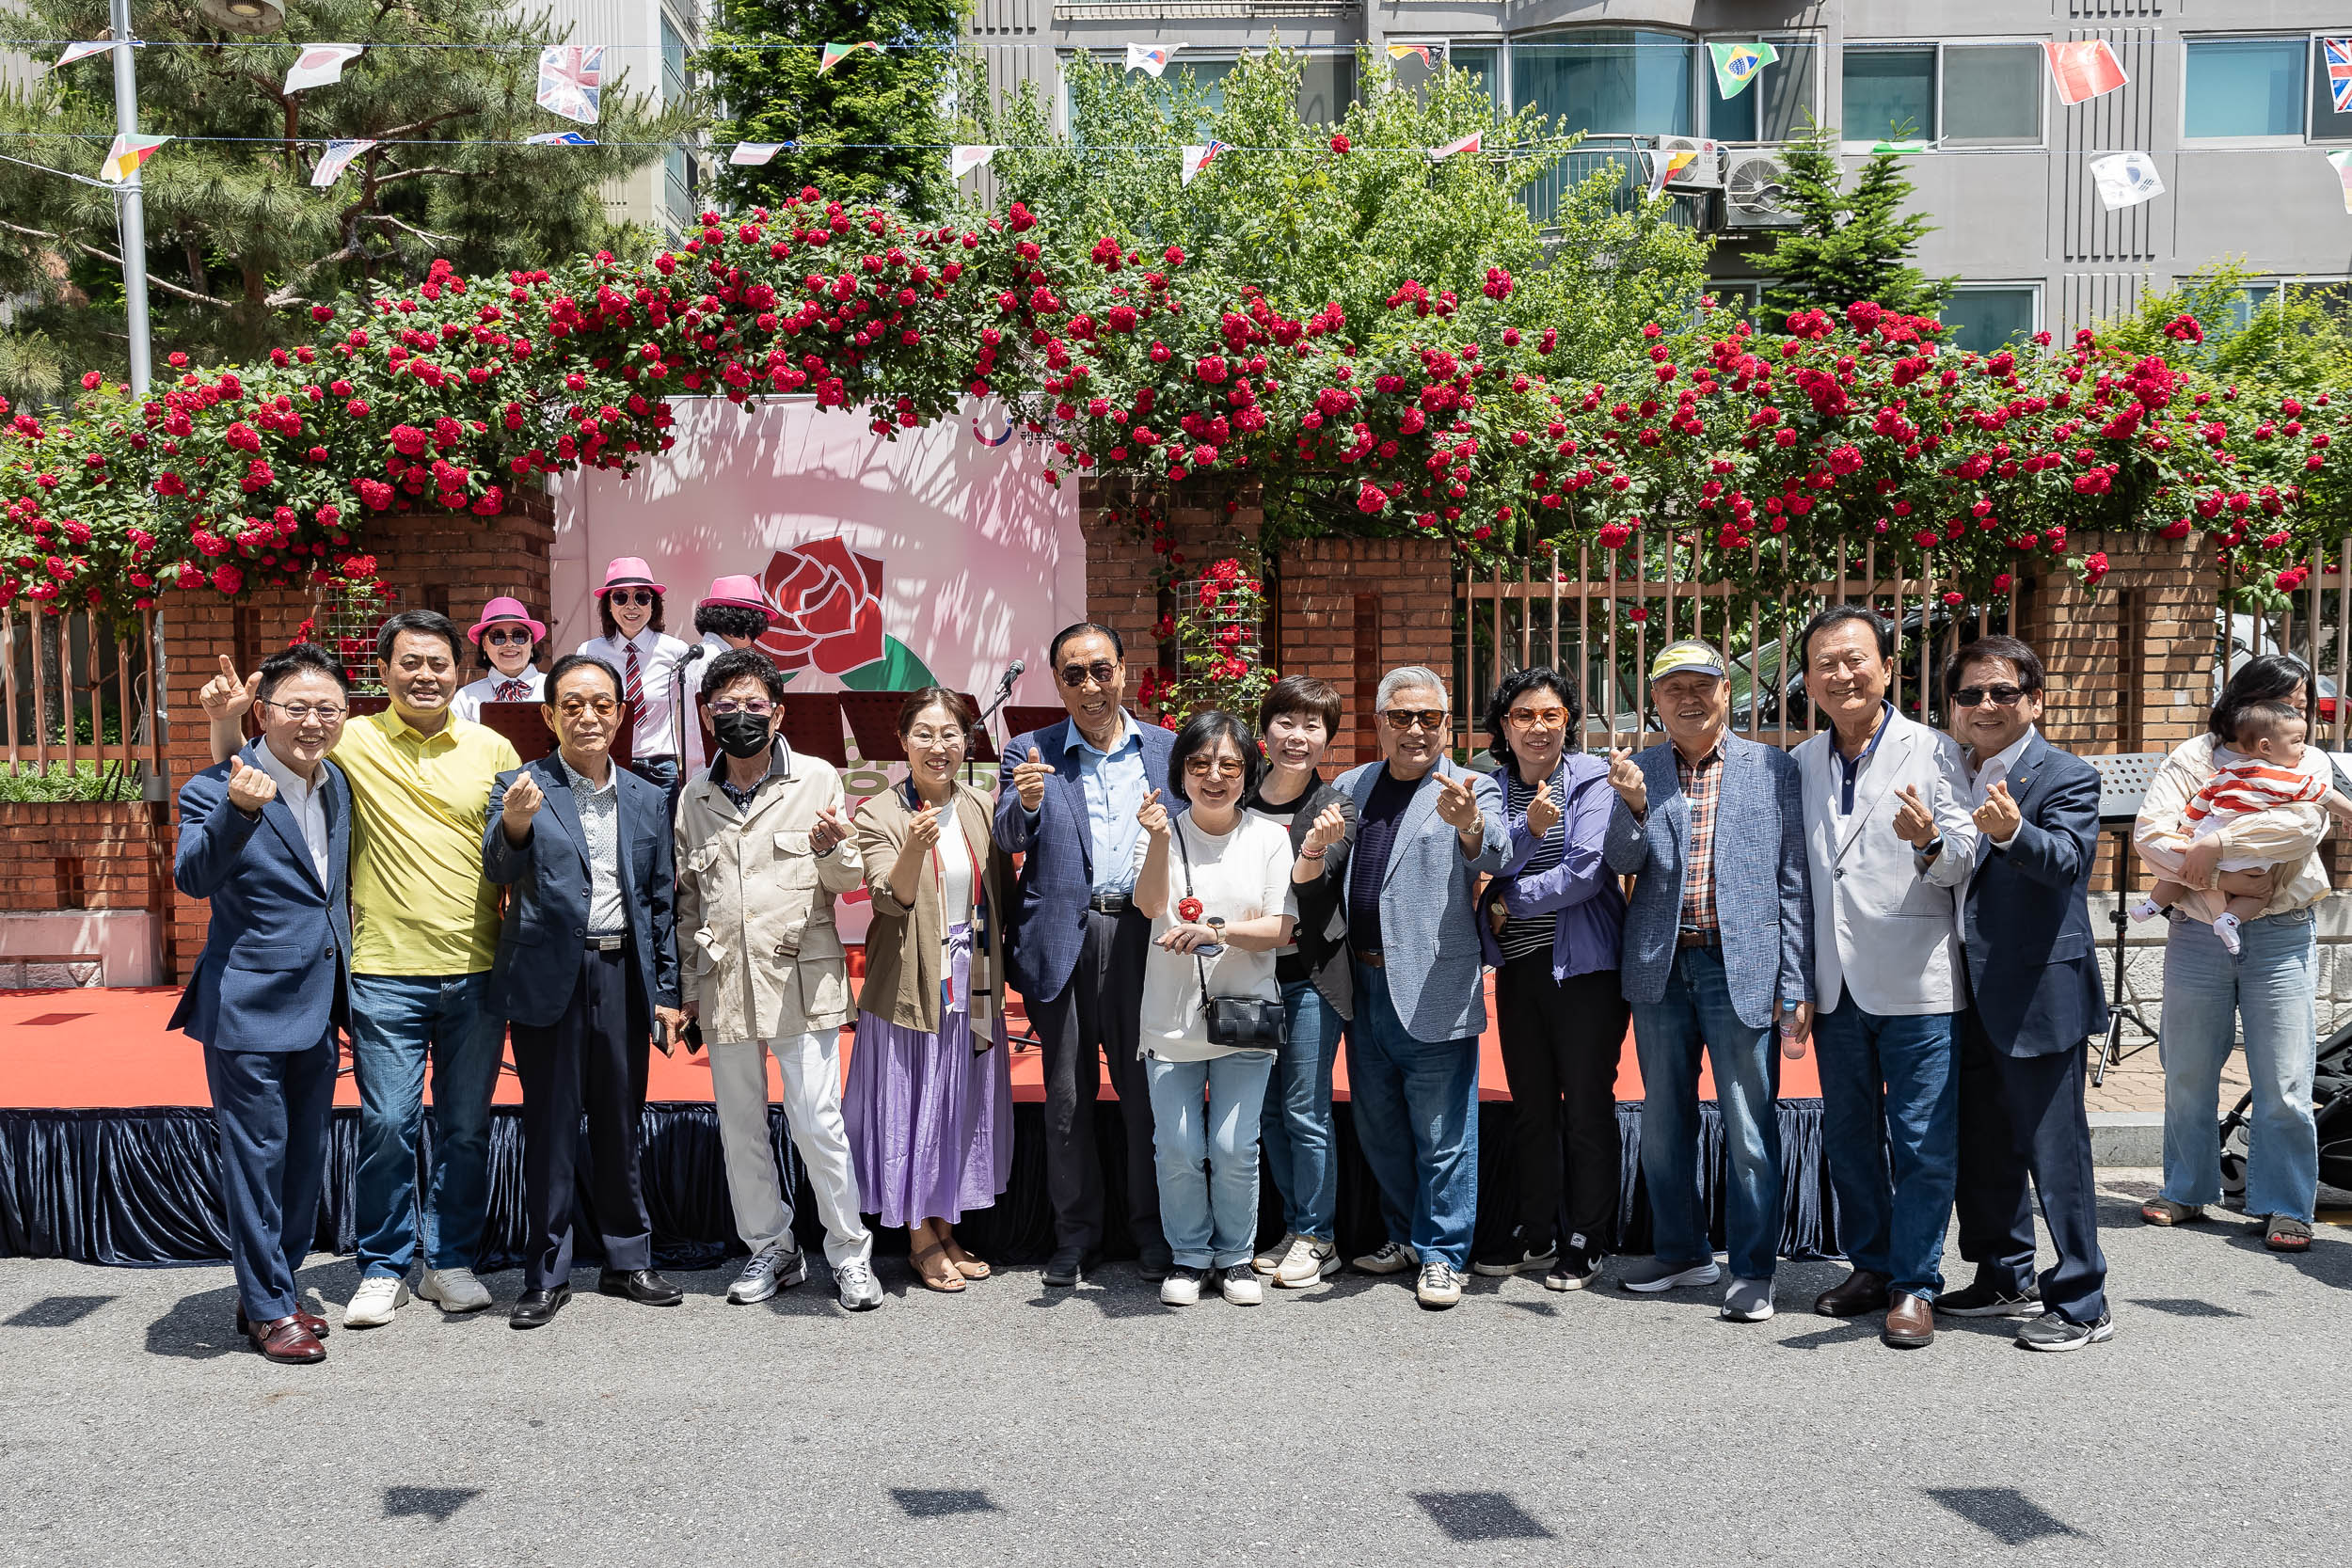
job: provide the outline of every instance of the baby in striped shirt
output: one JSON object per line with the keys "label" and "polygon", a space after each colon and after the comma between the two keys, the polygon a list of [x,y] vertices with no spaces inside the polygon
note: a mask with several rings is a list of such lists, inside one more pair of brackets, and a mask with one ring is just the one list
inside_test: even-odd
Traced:
{"label": "baby in striped shirt", "polygon": [[[2262,894],[2231,896],[2212,927],[2225,950],[2234,956],[2240,951],[2239,927],[2261,914],[2274,893],[2282,866],[2242,858],[2220,859],[2217,843],[2200,855],[2195,847],[2249,816],[2315,802],[2339,820],[2352,823],[2352,800],[2321,777],[2302,771],[2307,724],[2304,713],[2290,705],[2276,701],[2250,704],[2237,714],[2231,746],[2247,760],[2218,770],[2189,802],[2177,828],[2191,843],[2189,864],[2214,859],[2213,869],[2224,872],[2261,870],[2271,872],[2270,884]],[[2136,921],[2163,914],[2191,889],[2182,881],[2160,880],[2131,912]]]}

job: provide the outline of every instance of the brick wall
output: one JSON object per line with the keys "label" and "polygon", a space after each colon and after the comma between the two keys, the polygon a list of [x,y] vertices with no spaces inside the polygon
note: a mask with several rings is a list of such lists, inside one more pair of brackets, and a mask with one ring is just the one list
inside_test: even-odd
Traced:
{"label": "brick wall", "polygon": [[2020,617],[2019,633],[2044,661],[2048,690],[2042,728],[2053,743],[2088,755],[2168,751],[2202,729],[2210,700],[2217,576],[2210,552],[2147,535],[2092,533],[2079,537],[2086,551],[2106,551],[2111,567],[2099,591],[2085,591],[2071,573],[2053,573],[2037,580]]}
{"label": "brick wall", "polygon": [[[1133,494],[1123,483],[1089,480],[1082,482],[1080,525],[1086,552],[1089,620],[1116,629],[1127,647],[1131,668],[1155,665],[1173,673],[1176,646],[1156,637],[1155,628],[1173,605],[1157,585],[1163,565],[1133,521]],[[1252,494],[1245,494],[1229,514],[1222,504],[1176,508],[1168,518],[1173,570],[1180,578],[1218,559],[1232,556],[1252,563],[1258,562],[1261,512]]]}
{"label": "brick wall", "polygon": [[0,809],[0,911],[24,911],[83,909],[102,911],[161,911],[169,878],[167,862],[159,863],[156,839],[152,811],[144,801],[17,803]]}
{"label": "brick wall", "polygon": [[1446,546],[1420,539],[1301,541],[1282,550],[1277,564],[1276,665],[1282,673],[1318,676],[1339,687],[1344,702],[1343,726],[1331,753],[1334,766],[1345,766],[1377,757],[1375,702],[1377,681],[1388,669],[1420,663],[1449,676],[1453,666],[1453,583]]}

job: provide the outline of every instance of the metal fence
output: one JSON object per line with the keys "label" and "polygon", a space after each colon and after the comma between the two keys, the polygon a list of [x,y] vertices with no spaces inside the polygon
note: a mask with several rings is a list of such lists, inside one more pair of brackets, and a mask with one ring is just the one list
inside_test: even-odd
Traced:
{"label": "metal fence", "polygon": [[135,636],[123,637],[93,616],[29,614],[0,608],[0,708],[5,708],[8,775],[56,781],[63,799],[139,800],[163,775],[156,679],[157,626],[152,611],[143,616]]}
{"label": "metal fence", "polygon": [[[2315,547],[2304,566],[2308,576],[2276,620],[2261,615],[2233,614],[2227,618],[2227,669],[2233,673],[2247,658],[2265,653],[2290,652],[2310,664],[2317,683],[2318,724],[2312,742],[2337,752],[2346,751],[2347,717],[2343,693],[2352,671],[2352,536],[2340,540],[2332,564],[2324,550]],[[2223,580],[2222,604],[2231,602],[2233,583]]]}

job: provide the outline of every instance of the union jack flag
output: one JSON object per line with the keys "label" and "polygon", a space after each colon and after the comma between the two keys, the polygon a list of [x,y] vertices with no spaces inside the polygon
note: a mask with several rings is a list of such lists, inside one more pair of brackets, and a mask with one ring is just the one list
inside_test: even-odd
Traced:
{"label": "union jack flag", "polygon": [[2331,92],[2333,111],[2338,114],[2352,113],[2352,40],[2322,40],[2322,44]]}
{"label": "union jack flag", "polygon": [[544,48],[540,57],[535,103],[550,112],[589,125],[598,122],[603,45],[554,45]]}

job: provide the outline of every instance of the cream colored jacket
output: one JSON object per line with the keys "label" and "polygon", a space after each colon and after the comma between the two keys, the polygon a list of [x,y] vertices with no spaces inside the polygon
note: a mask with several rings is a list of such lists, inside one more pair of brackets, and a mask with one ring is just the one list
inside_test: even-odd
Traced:
{"label": "cream colored jacket", "polygon": [[[2329,892],[2328,874],[2316,849],[2326,835],[2328,818],[2322,806],[2306,802],[2247,815],[2218,830],[2224,861],[2247,859],[2269,865],[2294,865],[2262,912],[2265,917],[2308,907]],[[2182,854],[2191,843],[2185,814],[2192,799],[2214,777],[2215,738],[2208,733],[2185,741],[2166,758],[2144,798],[2134,826],[2134,842],[2140,861],[2160,877],[2178,880]],[[2220,913],[2226,900],[2210,888],[2191,893],[2179,906],[2185,913],[2207,922]],[[2305,747],[2303,770],[2332,781],[2332,768],[2326,753],[2313,745]]]}
{"label": "cream colored jacket", "polygon": [[695,1007],[706,1041],[733,1042],[837,1029],[852,1017],[845,949],[834,924],[834,898],[864,885],[862,863],[854,832],[823,858],[811,854],[808,836],[821,808],[830,804],[847,824],[842,783],[831,763],[783,751],[789,776],[765,784],[743,815],[704,770],[691,777],[682,790],[676,814],[677,929],[683,999]]}

